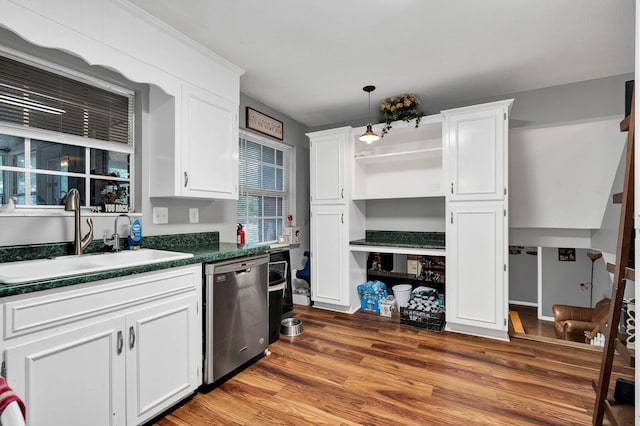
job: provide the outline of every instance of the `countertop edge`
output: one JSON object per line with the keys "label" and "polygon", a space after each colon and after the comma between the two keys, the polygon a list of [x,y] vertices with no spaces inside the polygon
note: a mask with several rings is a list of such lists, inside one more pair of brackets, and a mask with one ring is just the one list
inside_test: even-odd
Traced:
{"label": "countertop edge", "polygon": [[58,288],[132,275],[172,268],[196,264],[217,262],[223,260],[270,252],[271,248],[267,245],[231,250],[207,250],[200,247],[187,247],[174,250],[189,253],[193,253],[193,257],[183,259],[123,268],[114,268],[113,270],[73,276],[15,284],[0,284],[0,298]]}

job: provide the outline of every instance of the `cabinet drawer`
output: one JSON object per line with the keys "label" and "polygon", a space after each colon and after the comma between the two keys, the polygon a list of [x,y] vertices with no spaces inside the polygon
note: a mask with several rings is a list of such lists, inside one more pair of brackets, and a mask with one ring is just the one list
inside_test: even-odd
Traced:
{"label": "cabinet drawer", "polygon": [[201,265],[193,266],[137,275],[132,278],[119,278],[89,283],[81,289],[70,287],[70,289],[39,295],[26,295],[4,304],[4,340],[72,323],[160,299],[196,290],[201,280]]}

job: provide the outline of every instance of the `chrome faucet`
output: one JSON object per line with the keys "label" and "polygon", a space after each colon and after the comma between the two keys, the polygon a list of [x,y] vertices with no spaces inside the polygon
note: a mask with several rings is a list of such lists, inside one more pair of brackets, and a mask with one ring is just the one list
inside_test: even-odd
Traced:
{"label": "chrome faucet", "polygon": [[131,225],[131,219],[128,215],[123,213],[119,215],[115,218],[114,225],[114,232],[109,240],[105,235],[103,239],[105,245],[113,246],[113,251],[118,252],[121,250],[121,246],[120,242],[121,238],[118,233],[118,221],[120,217],[126,217],[129,221],[129,225]]}
{"label": "chrome faucet", "polygon": [[81,238],[80,209],[80,196],[78,190],[72,187],[67,194],[65,202],[65,211],[75,211],[74,247],[75,255],[82,255],[85,248],[90,244],[93,239],[93,222],[91,218],[86,219],[89,226],[89,231],[85,236]]}

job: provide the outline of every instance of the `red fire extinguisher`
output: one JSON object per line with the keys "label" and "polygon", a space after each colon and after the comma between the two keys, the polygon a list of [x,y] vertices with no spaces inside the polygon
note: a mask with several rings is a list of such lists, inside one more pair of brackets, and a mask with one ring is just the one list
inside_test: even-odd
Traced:
{"label": "red fire extinguisher", "polygon": [[238,224],[237,231],[237,243],[240,247],[241,246],[245,244],[245,233],[241,224]]}

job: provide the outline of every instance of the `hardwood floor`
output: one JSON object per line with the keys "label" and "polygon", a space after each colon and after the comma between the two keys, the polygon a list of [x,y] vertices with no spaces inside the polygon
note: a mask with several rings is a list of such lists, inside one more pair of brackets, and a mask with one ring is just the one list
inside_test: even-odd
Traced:
{"label": "hardwood floor", "polygon": [[[349,315],[296,306],[296,317],[302,319],[306,331],[300,337],[282,339],[270,346],[272,354],[262,358],[221,385],[207,393],[200,393],[155,424],[159,426],[210,425],[301,425],[305,424],[350,425],[589,425],[595,396],[590,380],[597,378],[602,353],[590,347],[584,349],[516,339],[509,343],[445,332],[436,333],[399,326],[397,318],[386,318],[362,312]],[[617,356],[614,365],[614,376],[632,378],[633,373]]]}
{"label": "hardwood floor", "polygon": [[537,307],[524,306],[520,305],[510,305],[509,309],[514,310],[518,313],[526,334],[531,335],[554,339],[556,338],[553,322],[540,320],[537,317]]}

